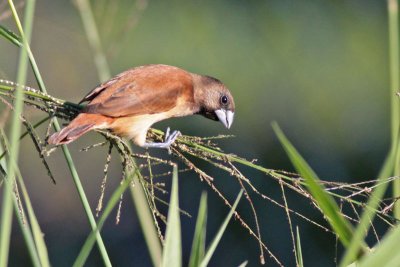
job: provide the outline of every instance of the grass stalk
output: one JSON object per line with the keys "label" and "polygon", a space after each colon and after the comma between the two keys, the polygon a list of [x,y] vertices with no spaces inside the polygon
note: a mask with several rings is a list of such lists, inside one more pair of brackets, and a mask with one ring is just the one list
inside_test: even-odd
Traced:
{"label": "grass stalk", "polygon": [[[144,237],[148,247],[151,259],[155,267],[156,266],[160,266],[162,250],[156,229],[155,228],[153,219],[150,212],[150,208],[148,205],[144,190],[138,185],[131,189],[131,194],[142,229]],[[109,65],[106,57],[103,51],[97,27],[89,1],[85,0],[76,0],[76,2],[84,27],[90,46],[94,54],[94,60],[100,81],[105,81],[111,77]]]}
{"label": "grass stalk", "polygon": [[[85,193],[75,166],[72,159],[71,155],[67,146],[63,145],[62,148],[65,157],[70,171],[77,189],[81,200],[83,205],[90,224],[92,229],[97,229],[96,222]],[[19,31],[30,60],[33,71],[40,88],[43,93],[48,94],[35,59],[28,43],[27,42],[24,31],[21,26],[20,20],[18,15],[14,8],[13,14],[16,24]],[[100,253],[106,266],[112,266],[110,261],[103,241],[100,234],[96,233],[96,238]],[[56,131],[60,130],[60,126],[57,119],[53,120],[53,125]],[[19,84],[24,84],[25,82],[18,81]]]}
{"label": "grass stalk", "polygon": [[396,152],[393,147],[390,152],[387,158],[376,182],[376,184],[380,184],[380,186],[375,187],[366,205],[366,208],[362,214],[357,227],[354,232],[352,239],[339,266],[343,267],[347,266],[359,255],[359,251],[362,243],[366,234],[367,233],[376,214],[376,210],[380,203],[387,189],[388,183],[381,183],[385,178],[389,177],[392,171]]}
{"label": "grass stalk", "polygon": [[[400,112],[399,100],[396,94],[399,88],[399,73],[400,69],[399,56],[399,51],[398,0],[387,0],[388,14],[389,44],[390,78],[391,117],[391,148],[376,182],[377,185],[384,179],[392,175],[396,176],[400,176],[400,149],[399,140]],[[351,242],[339,266],[348,266],[359,252],[360,243],[364,238],[377,211],[375,211],[384,195],[388,185],[386,182],[375,188],[370,197],[366,206],[370,208],[364,210],[358,225],[355,231]],[[393,182],[393,194],[394,198],[400,196],[400,181],[396,178]],[[397,200],[394,205],[394,218],[400,219],[400,204]]]}
{"label": "grass stalk", "polygon": [[97,224],[97,228],[92,230],[91,234],[87,238],[76,260],[73,265],[73,267],[77,267],[84,266],[86,260],[90,252],[95,241],[95,235],[100,232],[106,220],[115,206],[120,200],[120,195],[124,193],[127,188],[131,185],[133,179],[137,177],[135,172],[130,172],[125,179],[114,192],[111,197],[107,204],[105,209]]}
{"label": "grass stalk", "polygon": [[205,247],[206,242],[207,220],[207,193],[203,192],[201,196],[200,202],[199,209],[197,216],[196,224],[193,239],[190,257],[189,262],[189,267],[196,267],[200,265],[201,261],[204,257],[206,248]]}
{"label": "grass stalk", "polygon": [[173,168],[173,174],[169,206],[168,214],[167,225],[165,236],[165,242],[162,259],[161,267],[171,267],[169,266],[182,267],[182,250],[181,229],[180,216],[179,212],[178,181],[178,172],[176,164]]}
{"label": "grass stalk", "polygon": [[[18,162],[19,144],[19,137],[21,130],[20,116],[23,109],[23,91],[21,87],[17,87],[15,94],[14,111],[11,123],[10,138],[11,138],[10,145],[10,159],[7,166],[8,172],[7,178],[5,182],[7,184],[3,190],[3,196],[1,216],[0,235],[0,266],[4,267],[8,265],[9,250],[12,224],[13,193],[12,189],[15,183],[15,174],[16,166],[13,164]],[[17,80],[19,84],[25,84],[27,73],[28,59],[26,45],[20,50],[18,66]],[[30,39],[32,30],[33,18],[35,4],[35,0],[28,0],[25,9],[25,22],[24,26],[27,34],[25,41],[26,44]],[[16,10],[13,1],[9,0],[9,4],[15,19]],[[20,21],[18,25],[22,28]]]}
{"label": "grass stalk", "polygon": [[399,90],[399,73],[400,69],[399,56],[399,45],[398,6],[398,0],[388,0],[388,18],[389,40],[389,50],[390,72],[390,83],[391,105],[391,138],[392,142],[396,142],[397,140],[399,128],[400,114],[399,115],[400,110],[398,100],[395,93]]}
{"label": "grass stalk", "polygon": [[[20,211],[18,206],[18,202],[16,197],[14,193],[12,196],[14,210],[20,226],[22,234],[23,234],[28,251],[31,258],[32,263],[31,261],[33,267],[38,267],[42,266],[33,240],[33,235],[20,215]],[[12,191],[12,188],[8,181],[4,181],[3,185],[8,188],[5,190],[9,190]],[[7,161],[3,158],[2,161],[5,165],[7,165]],[[3,150],[1,146],[0,151],[4,151]],[[4,169],[7,171],[6,166]]]}
{"label": "grass stalk", "polygon": [[238,204],[243,194],[243,189],[242,189],[237,196],[235,201],[232,206],[228,214],[225,218],[217,233],[214,237],[206,251],[201,263],[200,262],[200,267],[204,267],[208,266],[210,260],[216,249],[218,244],[220,241],[227,226],[236,210]]}
{"label": "grass stalk", "polygon": [[111,75],[109,66],[105,55],[103,51],[98,31],[96,24],[90,4],[89,0],[76,0],[76,2],[85,30],[90,46],[94,54],[94,60],[100,81],[103,82],[110,78]]}
{"label": "grass stalk", "polygon": [[304,267],[303,257],[302,254],[302,250],[300,236],[299,229],[297,225],[296,227],[296,245],[295,249],[297,253],[296,254],[296,265],[299,267]]}
{"label": "grass stalk", "polygon": [[[392,149],[395,149],[397,154],[399,144],[398,139],[398,135],[400,123],[400,107],[399,100],[395,93],[399,90],[400,81],[399,80],[400,67],[399,56],[399,35],[398,4],[398,0],[388,0],[388,17],[389,39],[389,50],[390,72],[391,118],[391,143]],[[396,179],[393,183],[393,196],[396,197],[400,196],[400,180]],[[397,155],[393,166],[394,176],[400,176],[399,155]],[[396,202],[394,206],[394,216],[398,219],[400,219],[400,202]]]}
{"label": "grass stalk", "polygon": [[154,266],[161,266],[161,260],[162,250],[159,238],[155,229],[154,224],[151,213],[146,200],[144,190],[140,184],[136,184],[134,187],[130,187],[130,191],[138,218],[142,229],[144,238],[149,250],[150,257]]}
{"label": "grass stalk", "polygon": [[[76,169],[74,165],[72,157],[66,145],[63,145],[62,148],[69,168],[74,180],[75,185],[79,193],[81,201],[83,205],[92,229],[93,230],[97,229],[97,225],[89,203],[85,193],[83,187]],[[101,236],[97,230],[96,233],[96,238],[99,250],[103,260],[105,266],[112,266],[111,262]]]}
{"label": "grass stalk", "polygon": [[316,202],[326,218],[344,246],[348,248],[353,232],[353,227],[345,217],[340,213],[340,209],[335,201],[326,191],[323,185],[319,183],[319,178],[286,137],[276,122],[273,122],[272,126],[280,142],[298,173],[305,179],[308,190],[313,196]]}
{"label": "grass stalk", "polygon": [[[14,209],[17,219],[31,258],[33,266],[37,267],[41,266],[45,267],[50,266],[47,251],[42,233],[39,225],[33,210],[31,202],[20,171],[17,165],[14,163],[17,181],[20,187],[19,188],[22,194],[23,200],[26,206],[29,219],[29,221],[25,220],[27,218],[25,212],[19,204],[16,194],[13,194],[13,203]],[[9,151],[9,143],[3,129],[0,129],[0,134],[2,142],[2,146],[0,146],[0,150],[5,151]],[[9,186],[9,184],[5,182],[5,186]],[[31,230],[30,225],[32,225],[33,230]],[[6,161],[4,157],[2,160]],[[4,170],[7,172],[7,169]]]}

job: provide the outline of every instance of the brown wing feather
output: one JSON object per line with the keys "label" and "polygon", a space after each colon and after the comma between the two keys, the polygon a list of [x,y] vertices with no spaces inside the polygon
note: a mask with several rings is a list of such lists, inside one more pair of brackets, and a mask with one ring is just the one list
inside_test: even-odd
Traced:
{"label": "brown wing feather", "polygon": [[130,70],[118,76],[95,89],[84,98],[90,101],[84,112],[101,114],[111,117],[119,117],[159,113],[167,111],[175,107],[180,98],[184,98],[187,101],[193,101],[193,87],[192,76],[187,72],[175,67],[163,65],[149,65]]}
{"label": "brown wing feather", "polygon": [[96,97],[103,91],[107,88],[109,87],[120,80],[121,78],[125,76],[130,72],[133,70],[129,70],[124,72],[99,85],[95,88],[90,91],[79,103],[80,104],[84,102],[91,101]]}

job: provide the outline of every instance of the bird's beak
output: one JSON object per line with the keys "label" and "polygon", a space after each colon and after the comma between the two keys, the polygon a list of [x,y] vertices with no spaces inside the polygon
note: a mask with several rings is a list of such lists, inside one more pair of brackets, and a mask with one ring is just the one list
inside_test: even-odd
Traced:
{"label": "bird's beak", "polygon": [[219,120],[219,121],[223,123],[225,127],[229,129],[231,126],[233,122],[234,118],[234,112],[233,112],[229,110],[221,109],[217,109],[219,110],[215,110],[215,114],[216,114]]}

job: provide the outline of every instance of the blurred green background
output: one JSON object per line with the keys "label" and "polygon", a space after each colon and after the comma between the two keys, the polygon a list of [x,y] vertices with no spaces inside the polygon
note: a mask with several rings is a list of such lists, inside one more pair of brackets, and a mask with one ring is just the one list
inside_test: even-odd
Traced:
{"label": "blurred green background", "polygon": [[[375,178],[389,147],[389,87],[386,1],[288,1],[284,0],[270,1],[112,1],[100,0],[91,2],[104,46],[114,75],[126,69],[143,64],[160,63],[178,66],[196,73],[207,74],[221,79],[232,91],[236,104],[236,117],[232,128],[228,131],[220,124],[199,117],[183,118],[160,123],[155,126],[162,129],[169,126],[188,135],[207,136],[221,134],[235,134],[235,138],[222,141],[221,145],[225,151],[252,159],[257,158],[259,164],[269,168],[293,170],[270,127],[272,121],[277,121],[291,140],[323,180],[357,182]],[[78,101],[91,89],[98,84],[97,72],[78,12],[71,1],[37,1],[32,47],[50,94],[63,99]],[[90,229],[75,188],[60,151],[50,158],[51,168],[56,174],[57,186],[50,182],[30,140],[26,139],[23,143],[20,164],[48,245],[50,259],[54,266],[71,266]],[[149,266],[150,260],[132,204],[126,195],[120,225],[116,226],[111,216],[103,230],[106,247],[115,266]],[[253,195],[264,241],[273,253],[287,266],[295,266],[289,229],[284,210]],[[231,222],[211,262],[210,266],[237,266],[247,258],[250,266],[259,266],[258,243],[236,222]],[[78,150],[101,139],[98,134],[90,133],[70,146],[93,209],[98,200],[106,153],[106,148],[95,149],[85,153]],[[208,235],[213,236],[229,209],[222,202],[195,174],[180,174],[180,206],[195,216],[201,191],[209,191],[209,212]],[[300,226],[305,266],[335,266],[335,237],[295,217],[292,224]],[[0,38],[0,76],[14,81],[18,54],[17,48]],[[269,177],[245,168],[241,168],[261,192],[282,202],[279,185]],[[22,237],[17,229],[13,232],[10,266],[25,266],[31,263]],[[236,180],[227,174],[207,169],[216,178],[215,184],[232,200],[240,190]],[[288,195],[289,206],[316,221],[324,223],[322,218],[307,200],[297,195]],[[194,218],[182,217],[185,256],[187,262],[194,228]],[[119,159],[114,155],[107,192],[111,193],[121,178]],[[253,225],[250,206],[243,200],[238,210]],[[88,266],[102,265],[95,248],[88,262]],[[35,121],[43,117],[43,113],[29,109],[30,118]],[[0,23],[15,30],[12,18],[3,18]],[[162,157],[169,158],[166,152],[150,151]],[[37,87],[31,74],[28,85]],[[267,266],[274,266],[274,262],[267,257]],[[7,12],[7,5],[2,5],[0,12]],[[167,207],[160,206],[164,214]]]}

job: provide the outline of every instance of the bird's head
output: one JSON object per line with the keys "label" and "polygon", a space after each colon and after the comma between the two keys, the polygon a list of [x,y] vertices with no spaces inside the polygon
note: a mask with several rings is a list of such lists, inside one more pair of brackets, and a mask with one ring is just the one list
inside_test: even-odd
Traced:
{"label": "bird's head", "polygon": [[230,92],[224,84],[220,81],[212,77],[206,76],[201,76],[201,80],[199,86],[195,89],[197,94],[196,99],[200,106],[200,110],[198,113],[210,119],[218,121],[219,120],[225,127],[229,129],[232,124],[234,119],[235,105],[233,98]]}

